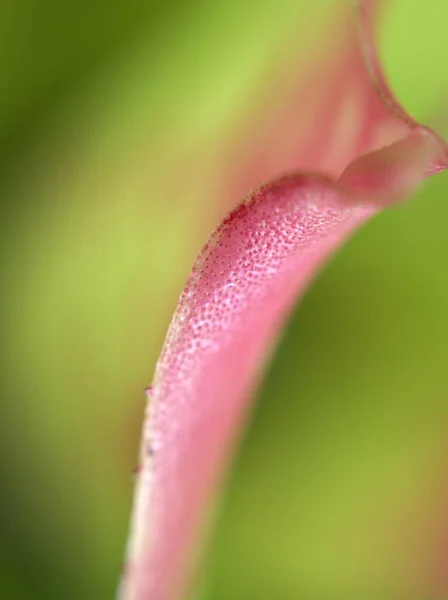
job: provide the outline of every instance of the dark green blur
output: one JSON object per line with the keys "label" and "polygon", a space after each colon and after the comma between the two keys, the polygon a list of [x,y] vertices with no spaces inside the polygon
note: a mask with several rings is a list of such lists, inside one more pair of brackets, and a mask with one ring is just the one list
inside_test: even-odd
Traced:
{"label": "dark green blur", "polygon": [[[197,145],[215,149],[282,35],[296,22],[299,43],[316,11],[312,0],[197,2],[125,0],[57,3],[53,0],[0,0],[0,181],[3,338],[0,437],[0,598],[10,600],[99,600],[113,598],[124,553],[144,396],[177,296],[205,232],[198,227],[200,181],[179,196],[176,185],[164,195],[178,157]],[[401,600],[400,591],[413,576],[414,555],[402,556],[410,525],[431,527],[432,502],[447,471],[448,345],[448,179],[446,174],[431,180],[412,202],[381,215],[355,236],[317,281],[292,320],[263,387],[251,427],[226,492],[204,579],[207,600]],[[381,30],[381,45],[391,79],[405,105],[420,119],[437,115],[438,124],[445,127],[448,74],[448,4],[443,0],[396,1]],[[388,513],[403,519],[387,521]]]}

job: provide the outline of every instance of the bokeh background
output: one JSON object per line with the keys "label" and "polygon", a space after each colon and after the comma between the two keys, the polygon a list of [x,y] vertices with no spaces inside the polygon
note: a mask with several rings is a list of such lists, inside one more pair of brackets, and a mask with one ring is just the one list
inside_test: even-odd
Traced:
{"label": "bokeh background", "polygon": [[[0,440],[0,597],[10,600],[34,599],[94,600],[113,599],[124,553],[144,399],[169,320],[193,258],[217,220],[213,197],[207,197],[223,140],[237,127],[252,91],[286,35],[296,34],[298,56],[305,57],[308,46],[324,35],[320,24],[334,2],[305,0],[230,0],[212,3],[205,0],[113,0],[106,4],[97,0],[0,0],[0,149],[2,360]],[[430,573],[444,577],[443,526],[448,533],[448,446],[446,434],[448,401],[448,176],[442,175],[428,182],[411,202],[381,215],[356,235],[317,280],[290,323],[259,396],[252,423],[226,487],[204,570],[202,595],[209,600],[376,600],[426,600],[448,596],[424,591]],[[392,83],[403,103],[417,118],[434,119],[443,128],[448,117],[448,4],[443,0],[394,0],[380,22],[379,43]]]}

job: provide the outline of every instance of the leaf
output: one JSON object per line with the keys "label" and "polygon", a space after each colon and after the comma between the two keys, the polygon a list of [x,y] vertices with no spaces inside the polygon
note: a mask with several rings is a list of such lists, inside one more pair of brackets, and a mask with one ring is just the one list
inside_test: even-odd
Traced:
{"label": "leaf", "polygon": [[[408,196],[425,177],[446,168],[448,155],[445,143],[431,130],[415,122],[395,100],[380,69],[372,43],[373,2],[358,3],[356,22],[352,13],[346,18],[348,44],[338,59],[338,73],[344,72],[344,78],[329,76],[319,88],[323,120],[318,130],[306,126],[288,160],[296,158],[296,166],[309,168],[275,178],[255,189],[228,215],[210,237],[196,261],[174,315],[149,394],[141,449],[141,470],[137,487],[128,560],[122,582],[121,597],[127,600],[171,600],[187,589],[197,564],[197,550],[206,528],[212,498],[219,486],[244,425],[252,399],[267,360],[281,332],[287,316],[325,260],[349,235],[379,210]],[[355,121],[347,125],[347,105],[334,103],[336,94],[345,95],[347,83],[360,102]],[[242,179],[234,179],[235,188],[268,171],[257,162],[243,161]],[[274,130],[258,154],[274,168],[277,150],[283,156]],[[362,27],[361,45],[354,34],[357,25]],[[329,55],[329,64],[334,65],[334,55]],[[332,72],[322,67],[323,76]],[[310,105],[310,95],[303,100]]]}

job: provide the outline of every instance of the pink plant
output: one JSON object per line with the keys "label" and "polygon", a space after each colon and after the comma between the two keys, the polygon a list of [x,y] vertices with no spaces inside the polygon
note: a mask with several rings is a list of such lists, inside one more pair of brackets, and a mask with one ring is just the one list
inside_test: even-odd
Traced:
{"label": "pink plant", "polygon": [[[121,590],[122,600],[172,600],[187,589],[197,561],[198,542],[204,533],[212,497],[220,483],[243,426],[255,390],[288,315],[324,261],[365,221],[387,206],[406,198],[424,178],[448,167],[448,148],[436,133],[413,120],[396,101],[382,73],[372,40],[374,1],[362,0],[339,21],[337,54],[327,48],[326,60],[303,81],[291,83],[301,92],[292,96],[291,106],[281,106],[282,118],[276,113],[266,128],[267,140],[245,139],[232,152],[235,166],[226,181],[221,205],[230,206],[232,196],[259,184],[215,229],[196,261],[174,314],[148,396],[148,406],[143,432],[141,456],[128,557]],[[301,124],[301,114],[308,118]]]}

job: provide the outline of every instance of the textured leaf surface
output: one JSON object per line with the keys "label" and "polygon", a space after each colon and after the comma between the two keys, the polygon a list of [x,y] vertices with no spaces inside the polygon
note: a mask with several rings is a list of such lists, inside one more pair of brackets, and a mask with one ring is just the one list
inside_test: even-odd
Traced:
{"label": "textured leaf surface", "polygon": [[[137,488],[128,561],[122,587],[122,598],[137,600],[171,600],[184,588],[195,565],[195,549],[203,529],[212,493],[216,489],[245,421],[251,397],[268,356],[291,309],[320,265],[358,226],[384,206],[406,197],[425,176],[444,169],[447,163],[446,147],[438,136],[409,117],[395,101],[380,70],[371,42],[372,2],[359,4],[356,22],[351,13],[345,22],[347,43],[337,57],[337,77],[330,76],[332,68],[321,66],[325,85],[320,84],[316,120],[308,121],[286,154],[281,140],[276,140],[277,129],[288,135],[301,114],[288,114],[284,123],[269,135],[258,156],[242,162],[241,179],[236,178],[228,189],[248,188],[271,172],[278,173],[292,166],[305,169],[275,179],[252,192],[215,230],[195,263],[172,321],[149,394],[148,410],[143,433],[140,476]],[[357,97],[357,112],[344,101],[340,106],[335,99],[344,97]],[[362,25],[362,44],[355,35],[355,24]],[[303,98],[308,107],[311,103],[311,85]]]}

